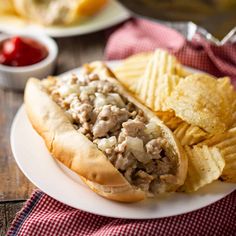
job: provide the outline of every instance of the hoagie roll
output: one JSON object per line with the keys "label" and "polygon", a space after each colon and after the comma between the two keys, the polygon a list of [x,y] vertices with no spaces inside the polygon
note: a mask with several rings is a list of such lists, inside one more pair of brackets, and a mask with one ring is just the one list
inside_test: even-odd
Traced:
{"label": "hoagie roll", "polygon": [[86,73],[82,76],[71,75],[65,78],[50,77],[41,81],[34,78],[30,78],[26,86],[24,100],[27,114],[31,123],[34,128],[44,140],[46,145],[52,156],[78,174],[82,179],[93,191],[106,198],[123,202],[135,202],[165,192],[172,192],[184,183],[187,170],[187,160],[181,146],[172,133],[156,115],[136,100],[122,87],[108,68],[103,63],[94,63],[86,66]]}

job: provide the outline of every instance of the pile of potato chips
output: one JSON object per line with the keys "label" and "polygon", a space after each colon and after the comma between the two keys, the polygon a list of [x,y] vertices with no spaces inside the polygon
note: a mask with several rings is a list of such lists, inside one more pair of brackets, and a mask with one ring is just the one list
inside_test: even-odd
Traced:
{"label": "pile of potato chips", "polygon": [[124,60],[119,67],[114,70],[115,75],[126,88],[141,102],[155,112],[160,119],[171,129],[179,140],[185,151],[188,157],[188,173],[185,183],[180,189],[180,191],[191,192],[195,191],[219,178],[224,181],[236,183],[236,93],[228,77],[220,78],[216,78],[207,74],[189,72],[179,63],[175,57],[163,50],[158,49],[154,52],[137,54]]}

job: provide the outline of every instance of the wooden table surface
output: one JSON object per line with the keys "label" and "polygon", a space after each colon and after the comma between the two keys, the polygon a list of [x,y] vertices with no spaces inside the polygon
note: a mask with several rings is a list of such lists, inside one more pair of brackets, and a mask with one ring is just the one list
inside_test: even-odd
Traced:
{"label": "wooden table surface", "polygon": [[[35,186],[25,177],[17,165],[11,152],[10,139],[10,130],[13,119],[18,109],[21,105],[23,101],[23,93],[0,89],[0,235],[4,235],[7,229],[14,218],[17,211],[19,211],[25,201],[30,195]],[[79,66],[86,62],[103,59],[105,43],[105,33],[102,31],[97,33],[81,36],[69,38],[56,39],[59,47],[59,55],[55,74],[59,74]]]}

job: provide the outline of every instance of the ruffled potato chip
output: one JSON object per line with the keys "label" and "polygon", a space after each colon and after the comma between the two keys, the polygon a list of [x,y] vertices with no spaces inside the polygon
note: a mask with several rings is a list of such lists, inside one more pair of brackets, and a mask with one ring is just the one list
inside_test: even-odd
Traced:
{"label": "ruffled potato chip", "polygon": [[234,112],[233,115],[233,123],[231,127],[233,128],[236,127],[236,112]]}
{"label": "ruffled potato chip", "polygon": [[233,110],[232,99],[235,93],[232,88],[232,85],[226,81],[217,80],[213,77],[203,74],[193,74],[180,81],[171,95],[166,101],[166,105],[169,109],[173,109],[178,117],[182,118],[182,119],[190,124],[198,126],[203,129],[210,133],[214,134],[223,132],[231,126],[233,122]]}
{"label": "ruffled potato chip", "polygon": [[229,154],[226,156],[224,156],[225,161],[226,165],[221,176],[221,178],[222,180],[227,182],[236,183],[236,152],[236,148],[234,145],[234,153]]}
{"label": "ruffled potato chip", "polygon": [[132,92],[134,92],[136,88],[139,78],[143,77],[145,70],[146,67],[149,61],[153,54],[152,52],[144,52],[146,53],[141,53],[133,55],[122,61],[121,65],[116,68],[115,67],[114,73],[120,82],[127,88]]}
{"label": "ruffled potato chip", "polygon": [[153,111],[164,111],[168,110],[167,106],[166,105],[166,100],[174,90],[174,89],[182,78],[177,75],[173,75],[165,74],[159,78],[159,83],[157,87],[155,88],[154,107]]}
{"label": "ruffled potato chip", "polygon": [[225,165],[225,162],[219,149],[215,147],[209,147],[205,145],[201,147],[197,146],[193,146],[193,148],[186,146],[185,149],[188,159],[188,170],[186,179],[184,185],[180,187],[179,191],[189,192],[193,192],[206,185],[218,179],[221,175]]}
{"label": "ruffled potato chip", "polygon": [[231,182],[236,183],[236,128],[232,128],[226,132],[221,134],[216,135],[209,139],[199,144],[199,146],[206,145],[210,146],[211,147],[218,147],[221,152],[224,158],[225,162],[225,166],[222,174],[221,179],[227,182]]}
{"label": "ruffled potato chip", "polygon": [[233,103],[232,101],[233,105],[232,104],[233,107],[233,120],[231,128],[236,127],[236,99],[235,97]]}
{"label": "ruffled potato chip", "polygon": [[165,110],[165,104],[166,97],[170,95],[173,89],[179,82],[181,78],[178,74],[182,70],[180,65],[175,57],[169,54],[165,51],[157,49],[154,53],[153,57],[149,61],[147,65],[145,70],[144,77],[139,79],[139,82],[135,91],[136,96],[138,97],[140,101],[150,108],[155,111],[161,111]]}
{"label": "ruffled potato chip", "polygon": [[225,77],[217,79],[218,86],[218,90],[223,96],[227,98],[227,102],[228,101],[232,102],[232,105],[235,109],[236,111],[236,93],[234,88],[229,77]]}
{"label": "ruffled potato chip", "polygon": [[231,83],[231,81],[229,77],[224,77],[217,80],[218,82],[218,87],[220,92],[221,90],[222,96],[227,96],[227,102],[232,105],[231,106],[233,110],[233,121],[231,127],[236,127],[236,93],[234,88]]}
{"label": "ruffled potato chip", "polygon": [[174,130],[183,122],[183,120],[175,116],[175,113],[172,111],[160,111],[156,112],[157,115],[165,124],[167,126],[173,131]]}
{"label": "ruffled potato chip", "polygon": [[209,134],[197,126],[188,124],[187,122],[182,122],[174,131],[174,133],[175,135],[183,146],[188,145],[193,145],[198,143],[206,139],[209,135]]}

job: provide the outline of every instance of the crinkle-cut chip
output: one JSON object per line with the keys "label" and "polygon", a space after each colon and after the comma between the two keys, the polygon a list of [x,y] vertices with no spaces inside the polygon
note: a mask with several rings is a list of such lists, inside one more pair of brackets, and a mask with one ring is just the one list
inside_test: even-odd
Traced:
{"label": "crinkle-cut chip", "polygon": [[157,111],[156,113],[159,118],[163,121],[165,125],[169,127],[172,131],[176,129],[183,121],[183,120],[178,117],[176,117],[174,112],[172,111]]}
{"label": "crinkle-cut chip", "polygon": [[236,127],[236,110],[233,114],[233,123],[231,127],[233,128]]}
{"label": "crinkle-cut chip", "polygon": [[139,78],[143,77],[145,70],[146,67],[149,61],[153,54],[153,52],[144,52],[146,53],[141,53],[133,55],[122,61],[121,65],[114,69],[114,73],[120,82],[132,92],[134,92],[136,88]]}
{"label": "crinkle-cut chip", "polygon": [[198,126],[203,129],[210,133],[214,134],[223,132],[231,126],[233,121],[233,107],[231,101],[231,97],[222,91],[221,83],[216,80],[215,78],[208,75],[202,74],[193,74],[180,81],[173,92],[169,98],[167,98],[166,104],[167,108],[175,110],[176,116],[181,118],[185,121],[191,124]]}
{"label": "crinkle-cut chip", "polygon": [[154,53],[153,57],[149,61],[146,68],[143,78],[140,78],[135,93],[139,100],[154,111],[165,110],[163,101],[165,101],[167,96],[169,96],[173,89],[178,83],[180,79],[178,75],[178,71],[180,71],[181,67],[176,58],[165,51],[158,49]]}
{"label": "crinkle-cut chip", "polygon": [[227,182],[231,182],[236,183],[236,128],[233,128],[222,134],[218,134],[206,140],[199,144],[198,145],[198,146],[207,145],[211,147],[218,147],[221,152],[225,160],[225,167],[222,174],[221,179]]}
{"label": "crinkle-cut chip", "polygon": [[221,149],[221,151],[222,151],[227,148],[233,145],[236,145],[236,128],[233,128],[223,133],[219,134],[217,134],[202,142],[197,145],[200,146],[206,145],[210,147],[215,146]]}
{"label": "crinkle-cut chip", "polygon": [[193,148],[185,145],[185,149],[188,159],[188,170],[186,179],[184,185],[180,187],[179,191],[189,192],[193,192],[206,185],[218,179],[221,175],[225,165],[225,162],[219,149],[215,147],[209,147],[205,145],[201,147],[193,146]]}
{"label": "crinkle-cut chip", "polygon": [[235,127],[236,125],[236,92],[233,86],[229,77],[222,77],[224,78],[220,78],[216,81],[218,81],[218,87],[220,92],[221,90],[222,95],[227,97],[227,101],[229,105],[230,103],[233,111],[233,116],[232,120],[233,120],[231,127]]}
{"label": "crinkle-cut chip", "polygon": [[190,70],[186,70],[180,63],[177,67],[177,71],[176,75],[180,76],[178,77],[183,77],[184,78],[192,74],[193,74]]}
{"label": "crinkle-cut chip", "polygon": [[236,109],[236,92],[232,84],[231,85],[231,81],[229,77],[225,77],[217,79],[218,86],[218,90],[222,93],[222,95],[226,96],[228,100],[232,102],[232,106]]}
{"label": "crinkle-cut chip", "polygon": [[183,146],[188,145],[193,145],[198,143],[206,139],[209,135],[209,134],[197,126],[189,124],[186,122],[182,122],[174,131],[174,133],[175,135]]}
{"label": "crinkle-cut chip", "polygon": [[[236,98],[235,96],[233,102],[232,100],[233,112],[233,119],[232,126],[230,127],[234,128],[232,127],[236,127]],[[236,92],[233,93],[236,94]]]}
{"label": "crinkle-cut chip", "polygon": [[233,105],[233,119],[232,126],[230,127],[233,127],[231,128],[236,127],[236,98],[235,101]]}
{"label": "crinkle-cut chip", "polygon": [[150,82],[152,79],[152,69],[154,65],[153,64],[154,59],[153,61],[154,55],[149,61],[147,64],[143,77],[143,78],[141,77],[138,82],[136,88],[135,93],[140,100],[146,105],[151,108],[153,107],[147,104],[147,99],[149,87]]}
{"label": "crinkle-cut chip", "polygon": [[165,74],[159,78],[159,82],[156,88],[154,100],[155,102],[153,111],[165,111],[169,109],[165,105],[167,97],[169,97],[173,91],[174,89],[182,78],[177,75],[173,75]]}
{"label": "crinkle-cut chip", "polygon": [[148,86],[153,84],[157,84],[158,77],[165,74],[178,74],[178,71],[181,66],[178,62],[177,59],[166,51],[160,49],[156,49],[154,53],[148,62],[146,67],[145,69],[144,78],[140,79],[139,84],[136,91],[138,94],[142,94],[142,91],[146,92],[145,91],[145,89],[143,90],[143,84],[146,84],[146,79],[148,82]]}
{"label": "crinkle-cut chip", "polygon": [[225,161],[226,164],[222,174],[221,177],[222,180],[226,182],[236,183],[236,153],[231,153],[233,154],[230,154],[224,157]]}

